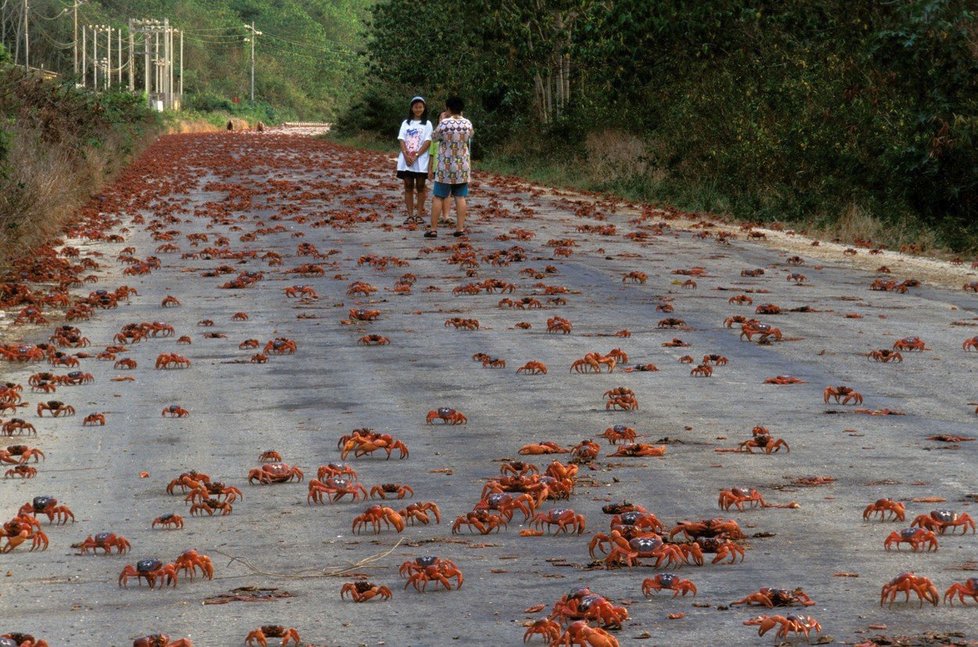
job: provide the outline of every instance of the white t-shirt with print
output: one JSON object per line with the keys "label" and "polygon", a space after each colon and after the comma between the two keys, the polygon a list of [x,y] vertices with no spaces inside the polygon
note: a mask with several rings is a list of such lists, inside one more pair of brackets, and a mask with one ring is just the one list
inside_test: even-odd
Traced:
{"label": "white t-shirt with print", "polygon": [[[433,129],[430,119],[424,123],[416,120],[403,120],[397,140],[403,140],[408,151],[414,153],[421,149],[425,142],[430,142]],[[428,168],[429,156],[427,152],[418,157],[412,165],[406,165],[403,152],[398,155],[397,162],[397,171],[410,171],[422,173],[427,173]]]}

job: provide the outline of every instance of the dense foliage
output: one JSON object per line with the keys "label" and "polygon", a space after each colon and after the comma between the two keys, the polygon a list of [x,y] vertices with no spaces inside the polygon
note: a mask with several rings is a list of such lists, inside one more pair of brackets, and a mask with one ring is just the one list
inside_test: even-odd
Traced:
{"label": "dense foliage", "polygon": [[[268,119],[328,119],[347,106],[347,100],[360,86],[363,64],[356,51],[362,38],[363,21],[373,0],[86,0],[78,6],[79,25],[99,24],[125,28],[129,19],[169,19],[171,25],[184,32],[185,84],[186,104],[193,109],[251,113]],[[73,74],[73,3],[66,0],[30,0],[30,64],[67,75]],[[23,62],[20,2],[8,2],[0,10],[3,40],[18,62]],[[248,26],[253,22],[261,33],[256,42],[256,106],[249,105],[251,58]]]}
{"label": "dense foliage", "polygon": [[[860,2],[841,0],[720,0],[704,3],[682,0],[473,0],[469,2],[388,0],[375,6],[369,36],[369,90],[340,122],[344,130],[376,130],[388,137],[404,114],[406,98],[418,92],[439,99],[456,91],[468,99],[482,153],[531,165],[569,159],[591,186],[624,190],[638,197],[671,199],[748,218],[831,222],[856,209],[882,222],[938,231],[943,243],[958,248],[978,246],[978,29],[970,0],[908,0]],[[596,164],[619,155],[619,164]]]}
{"label": "dense foliage", "polygon": [[154,136],[160,125],[159,116],[150,112],[139,96],[126,92],[93,93],[76,88],[73,83],[50,79],[3,62],[0,55],[0,267],[10,257],[43,240],[58,230],[77,207],[99,189],[104,180],[120,168]]}

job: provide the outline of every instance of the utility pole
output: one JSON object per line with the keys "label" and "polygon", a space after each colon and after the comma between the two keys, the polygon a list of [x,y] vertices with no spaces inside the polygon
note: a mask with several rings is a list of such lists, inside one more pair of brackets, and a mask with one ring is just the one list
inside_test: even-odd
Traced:
{"label": "utility pole", "polygon": [[184,89],[183,78],[183,30],[180,30],[180,52],[179,75],[179,92],[181,108],[182,110],[182,102]]}
{"label": "utility pole", "polygon": [[93,33],[93,46],[92,55],[93,77],[93,85],[92,83],[93,90],[98,90],[98,67],[97,52],[98,30],[98,26],[94,25],[92,29]]}
{"label": "utility pole", "polygon": [[111,37],[113,29],[109,26],[106,27],[107,39],[107,49],[105,61],[106,62],[105,87],[106,90],[110,89],[111,84],[112,72],[111,67],[112,53],[111,49],[112,41]]}
{"label": "utility pole", "polygon": [[128,22],[129,32],[128,49],[129,47],[129,91],[134,93],[135,89],[135,47],[133,27],[133,21],[131,18]]}
{"label": "utility pole", "polygon": [[24,31],[25,53],[25,71],[29,71],[29,10],[28,0],[23,0],[23,15]]}
{"label": "utility pole", "polygon": [[251,34],[250,40],[251,48],[251,71],[250,98],[251,102],[254,103],[255,97],[255,48],[257,36],[262,35],[262,32],[255,29],[255,24],[253,20],[250,26],[245,23],[244,27],[250,30]]}
{"label": "utility pole", "polygon": [[80,70],[81,74],[82,86],[86,87],[87,71],[87,62],[86,58],[87,46],[87,27],[83,25],[82,32],[81,59],[81,65]]}
{"label": "utility pole", "polygon": [[144,69],[144,91],[147,95],[147,99],[151,101],[150,82],[150,63],[149,52],[148,33],[143,30]]}
{"label": "utility pole", "polygon": [[166,47],[166,70],[167,74],[166,85],[166,104],[169,109],[173,108],[173,40],[173,31],[170,27],[168,18],[165,18],[164,24]]}
{"label": "utility pole", "polygon": [[74,0],[73,5],[73,72],[77,78],[79,71],[78,40],[78,10],[79,0]]}
{"label": "utility pole", "polygon": [[[143,65],[143,88],[150,106],[155,108],[158,100],[165,109],[173,109],[177,104],[174,74],[175,52],[176,48],[175,35],[180,32],[180,91],[182,95],[183,51],[183,32],[173,28],[167,18],[162,20],[148,19],[132,19],[128,21],[129,35],[129,90],[135,92],[136,58],[136,42],[138,34],[142,47]],[[117,38],[117,52],[120,86],[121,84],[122,52],[121,33]]]}

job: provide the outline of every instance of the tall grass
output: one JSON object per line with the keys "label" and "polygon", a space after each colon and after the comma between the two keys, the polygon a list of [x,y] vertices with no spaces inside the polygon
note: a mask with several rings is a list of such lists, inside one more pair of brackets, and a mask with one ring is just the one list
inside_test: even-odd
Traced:
{"label": "tall grass", "polygon": [[0,270],[14,257],[28,253],[31,248],[56,235],[70,219],[74,212],[150,142],[160,126],[158,118],[145,109],[138,97],[130,95],[96,95],[50,81],[8,66],[0,65],[0,178]]}
{"label": "tall grass", "polygon": [[[624,132],[613,130],[588,134],[582,153],[558,155],[513,143],[479,161],[478,169],[521,177],[538,184],[562,188],[602,192],[629,200],[661,205],[670,205],[686,211],[710,214],[716,218],[758,222],[754,205],[765,200],[775,203],[780,199],[775,188],[768,189],[766,199],[760,191],[751,206],[738,201],[738,192],[716,180],[676,177],[656,163],[656,143]],[[909,216],[894,219],[877,213],[870,201],[853,200],[840,210],[825,208],[800,219],[795,214],[778,217],[767,214],[764,224],[791,228],[816,238],[849,244],[870,245],[942,256],[951,256],[951,250],[935,232]],[[957,245],[958,251],[969,246]]]}

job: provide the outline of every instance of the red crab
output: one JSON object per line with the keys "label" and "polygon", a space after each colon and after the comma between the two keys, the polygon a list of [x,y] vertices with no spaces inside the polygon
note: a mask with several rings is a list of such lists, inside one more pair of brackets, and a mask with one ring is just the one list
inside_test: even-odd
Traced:
{"label": "red crab", "polygon": [[167,635],[163,634],[154,634],[137,638],[133,643],[133,647],[194,647],[193,643],[187,638],[182,638],[174,640]]}
{"label": "red crab", "polygon": [[162,411],[161,416],[166,417],[185,417],[189,416],[190,412],[184,408],[174,403],[163,408]]}
{"label": "red crab", "polygon": [[360,515],[354,518],[352,525],[352,531],[358,534],[361,527],[365,527],[368,523],[372,525],[375,533],[380,533],[382,521],[388,527],[392,527],[399,533],[403,531],[405,527],[405,521],[398,512],[388,507],[378,505],[374,505],[369,507]]}
{"label": "red crab", "polygon": [[461,412],[449,407],[440,407],[439,409],[429,411],[426,417],[427,424],[433,424],[435,420],[441,420],[445,424],[452,425],[467,424],[467,417]]}
{"label": "red crab", "polygon": [[178,578],[175,564],[171,563],[165,564],[157,559],[143,559],[134,565],[127,565],[120,574],[118,581],[119,586],[127,586],[128,581],[131,577],[135,577],[139,580],[145,579],[150,588],[154,588],[158,578],[162,587],[168,584],[176,587]]}
{"label": "red crab", "polygon": [[944,598],[945,603],[953,604],[955,594],[961,602],[964,606],[966,596],[970,596],[978,603],[978,578],[968,578],[964,583],[955,582],[945,591]]}
{"label": "red crab", "polygon": [[621,626],[623,622],[629,618],[627,608],[620,606],[616,606],[602,596],[593,592],[587,586],[574,590],[560,598],[555,604],[550,617],[560,620],[596,620],[609,628]]}
{"label": "red crab", "polygon": [[392,593],[388,587],[375,585],[365,580],[354,582],[350,582],[343,585],[341,589],[341,599],[344,599],[348,593],[352,600],[358,603],[365,602],[373,598],[378,596],[382,599],[388,600],[392,598]]}
{"label": "red crab", "polygon": [[954,532],[954,528],[961,527],[964,535],[970,527],[974,534],[977,526],[971,516],[966,513],[958,513],[951,510],[941,509],[916,517],[910,526],[916,526],[943,534],[949,528]]}
{"label": "red crab", "polygon": [[59,505],[57,500],[49,496],[37,496],[30,502],[24,504],[19,511],[19,516],[46,514],[52,523],[57,519],[59,525],[66,523],[69,519],[74,523],[75,519],[74,515],[70,509],[64,505]]}
{"label": "red crab", "polygon": [[770,608],[784,606],[791,606],[795,604],[800,604],[804,606],[812,606],[817,604],[799,587],[792,590],[763,587],[756,592],[752,593],[741,599],[731,603],[731,606],[743,604],[748,605],[756,604]]}
{"label": "red crab", "polygon": [[722,490],[719,496],[718,503],[722,510],[728,510],[735,505],[739,511],[743,511],[743,504],[747,503],[753,506],[758,505],[763,508],[773,507],[797,509],[799,507],[797,503],[791,502],[784,504],[768,504],[757,490],[753,488],[740,488],[736,487],[728,490]]}
{"label": "red crab", "polygon": [[896,341],[893,345],[893,349],[897,351],[903,351],[907,352],[916,350],[917,351],[922,351],[927,350],[923,341],[918,337],[908,337]]}
{"label": "red crab", "polygon": [[911,527],[902,530],[898,532],[894,531],[887,536],[884,542],[884,547],[887,551],[895,544],[898,550],[901,543],[908,543],[914,552],[926,545],[928,551],[934,551],[938,550],[938,543],[936,534],[932,531],[922,528],[915,528]]}
{"label": "red crab", "polygon": [[418,502],[410,504],[403,510],[398,511],[398,514],[406,520],[411,526],[416,521],[426,526],[430,521],[428,514],[430,512],[434,515],[436,523],[440,524],[441,511],[435,502],[428,502]]}
{"label": "red crab", "polygon": [[628,567],[640,565],[638,560],[642,558],[655,559],[654,567],[678,565],[686,563],[688,556],[695,558],[695,553],[687,554],[683,547],[694,545],[666,543],[656,535],[638,536],[626,539],[624,534],[614,529],[609,537],[611,544],[611,549],[604,561],[608,568],[622,564]]}
{"label": "red crab", "polygon": [[642,589],[644,596],[649,597],[652,593],[665,589],[674,591],[674,598],[681,594],[685,597],[687,593],[691,592],[695,598],[697,594],[697,589],[695,585],[691,580],[681,578],[674,574],[670,573],[660,573],[651,578],[646,578],[642,583]]}
{"label": "red crab", "polygon": [[847,404],[851,401],[855,404],[862,404],[863,398],[860,394],[850,387],[842,385],[826,387],[823,392],[823,401],[828,404],[829,398],[834,398],[837,403],[841,402],[843,405]]}
{"label": "red crab", "polygon": [[755,426],[752,430],[752,437],[749,439],[740,443],[738,447],[739,450],[751,453],[753,448],[759,448],[767,454],[778,452],[782,446],[790,453],[790,448],[786,442],[782,439],[772,437],[767,429],[761,426]]}
{"label": "red crab", "polygon": [[455,589],[460,589],[464,581],[463,574],[456,564],[450,560],[432,556],[426,556],[406,561],[399,567],[399,573],[408,578],[404,588],[412,584],[418,592],[424,592],[428,582],[433,581],[440,583],[447,590],[452,590],[451,578],[455,578],[456,582]]}
{"label": "red crab", "polygon": [[881,519],[889,512],[891,520],[901,521],[905,521],[905,508],[904,504],[890,499],[885,498],[879,499],[865,508],[863,515],[864,520],[869,520],[874,513],[879,515]]}
{"label": "red crab", "polygon": [[337,502],[347,495],[351,496],[355,503],[361,498],[366,499],[368,494],[364,486],[353,478],[337,475],[332,475],[321,480],[311,479],[308,485],[307,504],[315,503],[324,503],[324,495],[330,497],[330,501]]}
{"label": "red crab", "polygon": [[54,417],[65,416],[71,416],[75,415],[75,408],[72,406],[59,401],[51,400],[53,401],[39,402],[36,409],[37,415],[39,417],[43,417],[43,411],[49,411]]}
{"label": "red crab", "polygon": [[920,607],[926,601],[936,606],[939,601],[939,594],[937,588],[929,578],[922,576],[917,576],[912,572],[906,572],[897,576],[883,586],[881,591],[880,606],[889,598],[889,607],[894,602],[898,593],[904,592],[908,602],[911,591],[916,593],[920,600]]}
{"label": "red crab", "polygon": [[779,627],[776,636],[783,639],[787,638],[788,633],[803,633],[807,640],[811,631],[821,633],[821,624],[812,617],[790,614],[786,616],[760,616],[744,621],[743,625],[752,626],[759,626],[758,635],[762,636],[775,627]]}
{"label": "red crab", "polygon": [[386,483],[373,486],[370,491],[370,498],[378,497],[382,499],[393,498],[401,499],[409,496],[414,497],[414,492],[410,485],[394,483]]}
{"label": "red crab", "polygon": [[568,529],[576,531],[578,535],[585,531],[585,519],[583,515],[576,513],[570,509],[556,508],[545,512],[538,513],[531,519],[529,523],[539,528],[544,524],[551,526],[557,525],[556,535],[562,532],[568,532]]}
{"label": "red crab", "polygon": [[7,553],[28,540],[32,541],[30,551],[47,549],[49,544],[47,535],[40,530],[40,525],[36,518],[24,515],[18,515],[0,527],[0,539],[7,538],[7,544],[0,549],[0,553]]}
{"label": "red crab", "polygon": [[524,445],[518,452],[519,455],[536,455],[562,453],[569,453],[570,449],[560,447],[557,443],[550,441],[539,441],[541,442]]}
{"label": "red crab", "polygon": [[500,528],[505,528],[508,520],[502,513],[495,513],[486,509],[478,509],[468,513],[457,517],[452,526],[452,535],[460,533],[462,525],[468,526],[470,532],[476,530],[481,534],[486,535],[495,530],[497,533]]}
{"label": "red crab", "polygon": [[200,553],[194,549],[188,549],[179,555],[174,562],[176,568],[188,574],[191,579],[195,578],[196,569],[200,569],[202,575],[208,579],[213,579],[214,572],[213,563],[210,557]]}
{"label": "red crab", "polygon": [[36,639],[33,635],[14,632],[9,633],[0,634],[0,645],[12,647],[49,647],[48,643],[42,639]]}
{"label": "red crab", "polygon": [[262,465],[249,471],[248,476],[249,484],[254,484],[255,481],[262,485],[278,483],[285,483],[294,480],[301,482],[304,477],[302,470],[296,466],[291,466],[284,463],[271,463]]}
{"label": "red crab", "polygon": [[803,384],[805,383],[805,381],[797,377],[785,375],[780,375],[772,377],[764,379],[764,384],[784,385]]}
{"label": "red crab", "polygon": [[46,460],[45,454],[40,449],[31,447],[24,445],[13,445],[0,450],[0,462],[11,464],[26,464],[32,457],[35,463],[39,461],[39,457]]}
{"label": "red crab", "polygon": [[541,635],[549,644],[559,644],[559,640],[562,634],[562,630],[561,625],[554,621],[546,618],[536,621],[529,626],[524,634],[523,642],[527,643],[533,635]]}
{"label": "red crab", "polygon": [[597,627],[591,627],[586,621],[580,620],[571,623],[565,632],[558,637],[552,644],[557,645],[580,645],[584,647],[619,647],[620,643],[614,636],[604,629]]}
{"label": "red crab", "polygon": [[184,522],[182,516],[173,513],[169,513],[160,516],[154,519],[151,525],[152,529],[159,525],[165,528],[170,528],[179,529],[183,528]]}
{"label": "red crab", "polygon": [[253,642],[262,647],[268,647],[267,638],[282,638],[281,647],[286,647],[291,640],[298,647],[301,641],[298,631],[293,627],[286,627],[278,625],[264,625],[246,634],[245,644],[252,647]]}
{"label": "red crab", "polygon": [[633,442],[636,438],[636,430],[623,424],[616,424],[598,435],[605,438],[610,444],[614,445],[621,441]]}
{"label": "red crab", "polygon": [[96,554],[98,549],[102,549],[106,555],[111,554],[112,548],[116,548],[119,554],[123,554],[131,549],[131,544],[124,536],[111,533],[104,532],[93,535],[89,535],[83,542],[70,546],[80,550],[80,554],[86,554],[90,550]]}

